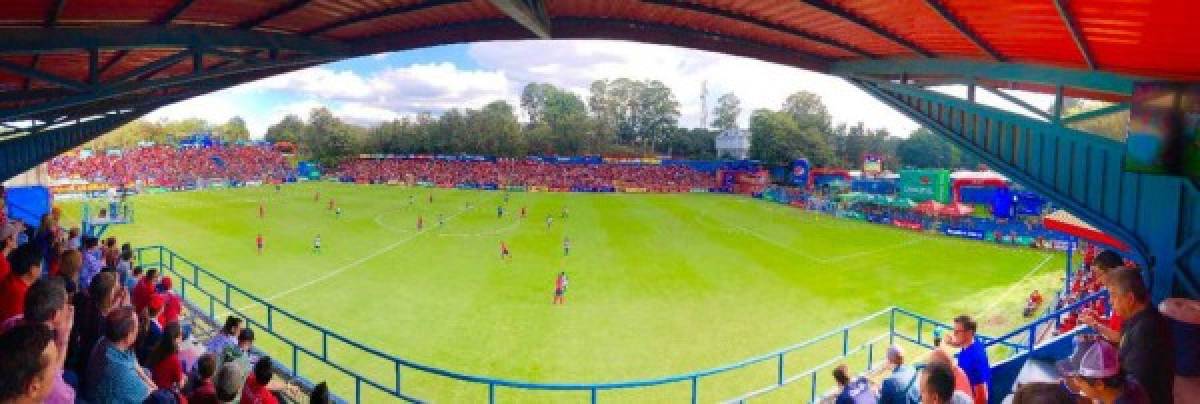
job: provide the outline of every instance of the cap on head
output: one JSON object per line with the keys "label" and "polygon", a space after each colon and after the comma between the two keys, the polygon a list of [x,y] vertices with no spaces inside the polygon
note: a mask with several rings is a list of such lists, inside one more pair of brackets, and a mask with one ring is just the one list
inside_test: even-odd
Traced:
{"label": "cap on head", "polygon": [[1079,341],[1079,350],[1069,358],[1059,361],[1057,365],[1059,372],[1064,375],[1091,378],[1107,378],[1117,376],[1120,371],[1120,366],[1117,349],[1107,341],[1100,340]]}

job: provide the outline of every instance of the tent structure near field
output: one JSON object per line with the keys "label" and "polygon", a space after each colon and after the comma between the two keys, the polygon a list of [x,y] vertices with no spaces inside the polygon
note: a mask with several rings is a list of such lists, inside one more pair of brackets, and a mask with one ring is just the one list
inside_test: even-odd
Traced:
{"label": "tent structure near field", "polygon": [[1073,236],[1112,247],[1124,251],[1129,251],[1129,246],[1123,242],[1099,230],[1075,216],[1063,210],[1056,210],[1043,217],[1042,222],[1044,227],[1050,230],[1058,231]]}

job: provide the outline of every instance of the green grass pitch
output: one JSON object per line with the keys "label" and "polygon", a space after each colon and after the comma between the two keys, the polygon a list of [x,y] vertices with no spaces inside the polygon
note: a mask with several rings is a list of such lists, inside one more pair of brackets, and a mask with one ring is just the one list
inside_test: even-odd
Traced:
{"label": "green grass pitch", "polygon": [[[163,194],[134,197],[137,223],[112,227],[108,233],[136,245],[161,244],[285,309],[375,348],[418,362],[465,373],[544,382],[594,382],[656,377],[722,365],[796,343],[893,304],[944,319],[963,312],[983,317],[985,332],[993,333],[1015,327],[1022,298],[1033,287],[1049,288],[1061,273],[1061,254],[1003,247],[828,217],[740,196],[705,194],[662,195],[636,194],[511,193],[504,218],[497,218],[496,207],[504,202],[500,192],[312,183],[283,186]],[[402,384],[406,392],[439,402],[484,401],[487,389],[404,370]],[[775,369],[771,363],[703,382],[702,402],[729,398],[773,382]],[[349,346],[330,344],[331,358],[392,386],[392,365],[353,354]],[[654,402],[686,400],[689,386],[680,384],[636,392],[604,392],[601,401]],[[300,371],[311,379],[328,379],[342,397],[354,397],[354,384],[301,354]],[[579,402],[588,396],[580,393],[525,393],[502,389],[497,396],[507,402]],[[809,368],[841,348],[839,342],[788,358],[789,373]],[[320,337],[278,318],[274,327],[319,352]],[[551,306],[554,277],[561,270],[571,277],[566,306]],[[258,344],[289,365],[291,352],[267,337]],[[234,296],[251,316],[265,320],[262,309]],[[367,402],[381,402],[388,397],[363,386]],[[256,255],[254,239],[261,231],[266,243],[264,255]],[[500,242],[512,249],[512,261],[500,260]],[[330,197],[344,210],[340,218],[326,208]],[[314,255],[311,242],[320,233],[323,252]],[[807,398],[807,381],[790,393]],[[570,256],[562,254],[563,237],[571,238]],[[820,372],[821,389],[828,387],[827,372]],[[266,219],[258,219],[259,202],[266,207]],[[78,204],[65,204],[69,213],[78,215]],[[416,231],[417,216],[424,217],[424,230]],[[529,212],[526,220],[518,217],[522,206]],[[875,361],[880,361],[884,347],[877,347]]]}

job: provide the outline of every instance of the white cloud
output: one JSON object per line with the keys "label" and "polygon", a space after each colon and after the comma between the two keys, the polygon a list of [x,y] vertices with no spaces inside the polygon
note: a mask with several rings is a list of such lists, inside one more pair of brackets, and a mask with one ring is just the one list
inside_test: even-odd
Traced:
{"label": "white cloud", "polygon": [[482,66],[502,71],[512,78],[516,87],[532,82],[548,82],[586,95],[589,83],[598,79],[623,77],[660,80],[671,88],[681,103],[681,125],[695,127],[701,124],[701,84],[707,80],[709,89],[708,106],[710,112],[721,93],[733,92],[741,99],[743,110],[740,123],[745,126],[751,111],[760,108],[778,109],[789,94],[802,90],[811,91],[822,96],[836,122],[863,122],[872,127],[887,127],[893,134],[907,135],[917,124],[839,78],[792,67],[740,57],[667,46],[618,41],[580,40],[561,41],[505,41],[477,43],[469,45],[469,53]]}
{"label": "white cloud", "polygon": [[[840,78],[782,65],[704,51],[622,41],[574,40],[566,41],[500,41],[469,44],[466,51],[479,67],[469,69],[444,61],[432,60],[405,66],[388,66],[366,74],[337,64],[314,67],[267,78],[163,108],[151,114],[152,119],[197,117],[220,123],[237,114],[245,118],[253,136],[261,136],[268,127],[290,112],[305,118],[312,107],[325,106],[339,116],[362,125],[427,112],[439,113],[450,108],[476,108],[500,98],[517,106],[521,87],[530,82],[548,82],[586,96],[592,80],[622,77],[660,80],[672,89],[681,104],[681,125],[691,127],[701,125],[701,86],[706,80],[709,88],[708,105],[710,111],[719,95],[733,91],[742,101],[741,125],[745,126],[751,111],[760,108],[778,109],[787,95],[803,89],[821,95],[836,122],[852,123],[861,121],[870,127],[886,127],[895,135],[905,136],[919,125]],[[1014,111],[1020,109],[984,91],[978,91],[979,102]],[[1049,105],[1053,97],[1021,93],[1017,95],[1043,109]],[[372,63],[387,63],[387,53],[368,57]],[[950,87],[938,90],[961,95],[963,89]]]}

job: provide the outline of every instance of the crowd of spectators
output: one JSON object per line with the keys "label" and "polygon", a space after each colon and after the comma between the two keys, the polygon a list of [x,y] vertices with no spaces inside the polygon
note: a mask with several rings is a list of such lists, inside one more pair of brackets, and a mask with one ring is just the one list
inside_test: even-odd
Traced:
{"label": "crowd of spectators", "polygon": [[[1059,381],[1024,383],[1014,391],[1013,403],[1066,403],[1089,402],[1132,404],[1186,402],[1195,398],[1194,393],[1182,392],[1180,383],[1192,384],[1195,380],[1177,372],[1174,335],[1168,319],[1151,302],[1147,286],[1139,270],[1126,267],[1126,262],[1114,251],[1104,251],[1089,259],[1093,269],[1090,275],[1081,275],[1073,293],[1083,296],[1089,291],[1107,290],[1109,299],[1101,305],[1084,307],[1075,326],[1085,325],[1089,328],[1073,337],[1074,351],[1069,357],[1056,363]],[[879,390],[863,389],[866,378],[851,379],[843,365],[834,369],[833,376],[839,388],[834,400],[837,404],[870,402],[887,403],[932,403],[979,404],[989,402],[989,388],[992,381],[991,369],[984,343],[976,334],[976,322],[964,314],[953,319],[954,328],[944,342],[938,335],[928,359],[919,371],[906,363],[902,348],[893,345],[886,354],[891,371],[879,385]],[[1200,313],[1189,312],[1193,322],[1200,318]],[[1172,313],[1178,319],[1185,315]]]}
{"label": "crowd of spectators", "polygon": [[50,160],[47,164],[50,176],[56,178],[75,178],[118,186],[132,186],[140,181],[143,185],[173,188],[194,185],[198,180],[221,179],[239,182],[281,180],[290,176],[292,171],[281,153],[267,146],[221,146],[178,148],[174,146],[157,145],[123,150],[118,154],[100,154],[84,157],[78,154],[65,154]]}
{"label": "crowd of spectators", "polygon": [[695,188],[709,188],[717,185],[714,175],[682,166],[640,165],[628,164],[559,164],[525,160],[469,161],[453,161],[418,159],[359,159],[343,163],[337,170],[338,177],[359,182],[383,183],[392,181],[407,182],[427,182],[441,185],[476,184],[494,184],[500,186],[533,186],[568,190],[574,188],[644,188],[649,191],[660,192],[685,192]]}
{"label": "crowd of spectators", "polygon": [[[230,317],[221,332],[206,344],[200,344],[184,311],[182,298],[172,291],[172,279],[151,268],[143,269],[132,264],[132,247],[111,237],[102,241],[80,235],[77,229],[61,229],[58,209],[46,214],[36,228],[17,221],[0,218],[0,403],[268,403],[277,403],[282,391],[295,388],[274,378],[271,358],[253,355],[254,333],[236,317]],[[328,389],[321,387],[316,402],[329,402]]]}

